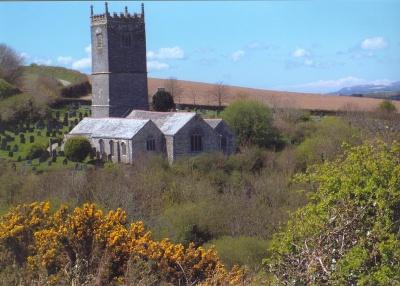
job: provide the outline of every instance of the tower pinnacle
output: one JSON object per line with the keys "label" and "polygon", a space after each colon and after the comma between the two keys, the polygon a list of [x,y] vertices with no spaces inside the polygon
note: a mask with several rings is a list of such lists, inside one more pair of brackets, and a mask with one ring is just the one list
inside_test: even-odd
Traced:
{"label": "tower pinnacle", "polygon": [[106,15],[109,15],[108,7],[108,3],[106,1],[105,4],[105,9]]}

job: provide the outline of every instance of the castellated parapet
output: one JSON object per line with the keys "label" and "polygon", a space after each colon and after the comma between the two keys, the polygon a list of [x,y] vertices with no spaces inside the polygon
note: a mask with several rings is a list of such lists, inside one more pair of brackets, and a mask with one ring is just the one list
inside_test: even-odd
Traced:
{"label": "castellated parapet", "polygon": [[119,14],[116,13],[110,14],[107,3],[105,3],[105,14],[94,14],[92,6],[91,9],[91,32],[92,54],[92,88],[93,92],[92,107],[92,117],[125,117],[132,109],[148,110],[148,95],[147,78],[146,55],[146,43],[144,13],[144,8],[143,3],[141,14],[130,14],[126,6],[124,12]]}

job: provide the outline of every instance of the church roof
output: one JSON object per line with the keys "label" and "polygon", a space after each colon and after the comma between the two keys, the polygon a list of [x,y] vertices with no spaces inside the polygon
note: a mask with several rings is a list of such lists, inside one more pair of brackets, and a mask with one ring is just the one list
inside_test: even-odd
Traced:
{"label": "church roof", "polygon": [[218,118],[220,119],[204,119],[208,125],[210,125],[214,130],[222,121],[222,119]]}
{"label": "church roof", "polygon": [[154,122],[161,131],[166,135],[174,135],[187,123],[196,116],[196,112],[155,112],[139,110],[133,110],[126,118],[143,119],[149,119]]}
{"label": "church roof", "polygon": [[74,135],[89,135],[92,137],[112,138],[121,139],[130,139],[134,137],[150,120],[131,119],[119,118],[92,118],[86,117],[81,121],[73,128],[69,134]]}

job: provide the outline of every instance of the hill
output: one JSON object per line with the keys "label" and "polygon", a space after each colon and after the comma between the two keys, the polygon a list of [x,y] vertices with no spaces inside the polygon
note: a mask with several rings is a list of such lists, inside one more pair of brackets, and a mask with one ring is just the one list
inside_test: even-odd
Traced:
{"label": "hill", "polygon": [[[290,108],[310,110],[331,111],[344,111],[348,110],[361,111],[371,111],[377,108],[381,101],[380,99],[370,98],[361,98],[348,96],[330,95],[277,91],[232,86],[228,86],[226,92],[222,99],[222,105],[227,105],[238,98],[245,97],[261,101],[272,107],[283,108]],[[178,84],[181,94],[175,101],[181,104],[214,106],[218,106],[218,99],[214,96],[212,91],[216,89],[214,84],[178,80]],[[158,87],[164,87],[165,81],[164,79],[149,78],[149,94],[153,95],[156,91]],[[393,102],[400,111],[400,102]]]}
{"label": "hill", "polygon": [[379,84],[381,85],[376,84],[360,85],[352,86],[343,88],[336,92],[331,94],[338,95],[342,95],[362,97],[369,97],[374,98],[385,99],[400,100],[400,81],[396,81],[398,82],[393,82],[389,84]]}

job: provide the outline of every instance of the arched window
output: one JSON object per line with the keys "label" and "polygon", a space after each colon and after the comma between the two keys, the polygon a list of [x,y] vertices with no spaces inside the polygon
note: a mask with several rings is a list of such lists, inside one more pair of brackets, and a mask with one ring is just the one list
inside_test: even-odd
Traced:
{"label": "arched window", "polygon": [[199,152],[203,150],[202,145],[202,136],[200,134],[196,133],[195,133],[191,135],[191,151],[194,152]]}
{"label": "arched window", "polygon": [[155,139],[152,137],[148,137],[146,144],[146,147],[147,151],[155,151],[156,147],[155,149]]}
{"label": "arched window", "polygon": [[100,149],[100,154],[103,155],[105,153],[104,142],[101,138],[99,141]]}
{"label": "arched window", "polygon": [[121,144],[121,149],[122,155],[126,155],[126,145],[123,141]]}
{"label": "arched window", "polygon": [[221,139],[221,150],[224,152],[226,152],[227,144],[227,138],[224,136],[222,136]]}
{"label": "arched window", "polygon": [[103,35],[100,33],[96,35],[97,43],[97,48],[102,48],[103,46]]}
{"label": "arched window", "polygon": [[114,153],[114,144],[113,140],[111,140],[109,141],[110,149],[110,155],[112,155],[113,157]]}

